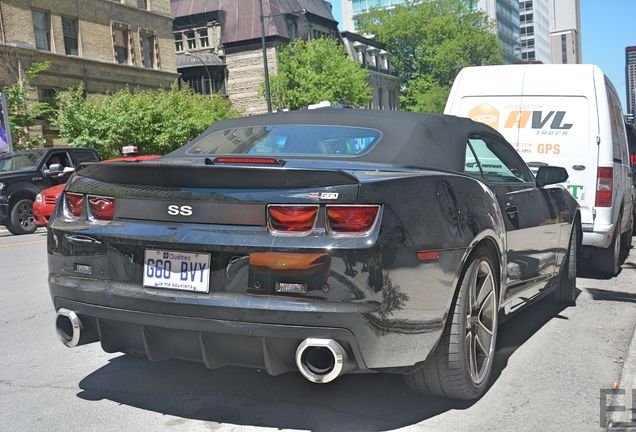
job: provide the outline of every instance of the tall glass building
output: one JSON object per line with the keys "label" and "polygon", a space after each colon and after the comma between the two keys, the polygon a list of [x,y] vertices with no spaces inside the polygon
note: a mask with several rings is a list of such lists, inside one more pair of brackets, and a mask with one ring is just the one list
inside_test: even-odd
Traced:
{"label": "tall glass building", "polygon": [[[499,38],[504,48],[504,57],[507,63],[513,63],[517,61],[521,58],[521,37],[519,7],[519,0],[467,0],[473,9],[479,9],[486,13],[491,20],[496,23],[496,30]],[[344,30],[356,32],[356,16],[373,8],[390,8],[406,2],[406,0],[342,0],[343,26]]]}
{"label": "tall glass building", "polygon": [[521,59],[525,61],[539,61],[543,63],[552,63],[552,58],[550,32],[550,9],[548,0],[523,0],[519,1],[520,19],[521,47]]}
{"label": "tall glass building", "polygon": [[630,46],[625,48],[626,68],[626,86],[627,96],[626,100],[628,113],[633,115],[636,114],[636,46]]}

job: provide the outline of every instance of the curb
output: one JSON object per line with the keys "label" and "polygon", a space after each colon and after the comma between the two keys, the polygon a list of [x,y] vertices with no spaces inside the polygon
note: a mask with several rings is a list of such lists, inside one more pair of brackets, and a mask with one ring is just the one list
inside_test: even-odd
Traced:
{"label": "curb", "polygon": [[619,409],[624,406],[624,411],[612,411],[608,412],[608,425],[606,429],[607,432],[619,432],[636,431],[636,411],[634,411],[634,417],[632,420],[632,410],[636,410],[636,399],[632,395],[636,396],[636,325],[632,331],[632,337],[626,355],[619,383],[617,390],[624,391],[624,394],[615,393],[613,397],[608,399],[607,403],[612,405]]}

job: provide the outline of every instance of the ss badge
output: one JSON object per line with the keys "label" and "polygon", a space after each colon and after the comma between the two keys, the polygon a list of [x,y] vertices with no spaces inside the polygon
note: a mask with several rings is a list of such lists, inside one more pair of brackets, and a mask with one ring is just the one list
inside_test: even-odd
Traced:
{"label": "ss badge", "polygon": [[168,208],[168,214],[174,216],[180,215],[183,216],[191,216],[193,212],[191,206],[187,206],[169,205]]}

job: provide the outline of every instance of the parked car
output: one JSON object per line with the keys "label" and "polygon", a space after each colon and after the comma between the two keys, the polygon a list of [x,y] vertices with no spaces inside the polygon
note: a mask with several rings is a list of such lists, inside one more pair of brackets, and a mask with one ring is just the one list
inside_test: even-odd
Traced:
{"label": "parked car", "polygon": [[[49,218],[52,213],[65,186],[65,184],[59,184],[57,185],[42,191],[36,196],[33,205],[33,215],[36,226],[47,226]],[[159,158],[161,156],[155,155],[148,156],[141,156],[125,157],[101,161],[102,163],[119,162],[127,162],[149,160],[154,160]]]}
{"label": "parked car", "polygon": [[548,296],[561,304],[575,304],[576,254],[581,236],[580,213],[575,199],[563,188],[550,186],[568,180],[565,168],[542,166],[535,177],[511,145],[494,129],[468,119],[428,114],[336,109],[271,114],[218,122],[193,141],[157,161],[128,164],[93,164],[82,169],[70,180],[48,226],[49,288],[57,315],[56,326],[60,341],[70,347],[98,341],[106,352],[126,352],[155,361],[174,358],[200,362],[210,369],[231,365],[263,369],[274,376],[295,369],[313,383],[325,383],[350,372],[388,372],[404,374],[412,389],[448,397],[472,400],[485,392],[492,369],[500,314],[512,313],[534,300]]}
{"label": "parked car", "polygon": [[63,148],[48,148],[46,149],[37,149],[9,154],[0,156],[0,224],[5,225],[12,234],[25,234],[34,232],[37,227],[33,216],[32,207],[36,195],[42,190],[52,186],[65,183],[78,165],[83,162],[94,162],[100,160],[97,152],[91,149]]}
{"label": "parked car", "polygon": [[568,170],[569,180],[563,184],[580,203],[583,232],[583,255],[597,272],[611,276],[616,275],[631,246],[633,213],[632,184],[626,134],[620,101],[614,86],[596,65],[508,65],[464,68],[454,82],[444,113],[467,117],[486,123],[502,133],[532,168],[546,164],[563,166]]}

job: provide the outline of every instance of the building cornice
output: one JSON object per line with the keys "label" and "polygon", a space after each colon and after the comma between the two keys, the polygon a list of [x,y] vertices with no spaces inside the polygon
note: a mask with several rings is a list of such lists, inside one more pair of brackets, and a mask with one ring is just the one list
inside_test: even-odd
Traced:
{"label": "building cornice", "polygon": [[133,72],[144,73],[155,73],[178,78],[179,74],[175,71],[159,69],[142,68],[137,66],[104,61],[80,56],[74,56],[46,51],[36,49],[24,46],[18,46],[11,43],[4,43],[0,42],[0,52],[5,51],[17,55],[22,55],[37,58],[38,61],[57,60],[61,60],[80,63],[89,63],[102,66],[123,69]]}
{"label": "building cornice", "polygon": [[121,3],[115,0],[98,0],[105,3],[126,9],[127,10],[131,10],[141,14],[148,14],[159,17],[164,18],[172,22],[174,18],[173,18],[171,14],[166,14],[159,12],[151,10],[143,9],[130,5],[123,3]]}

